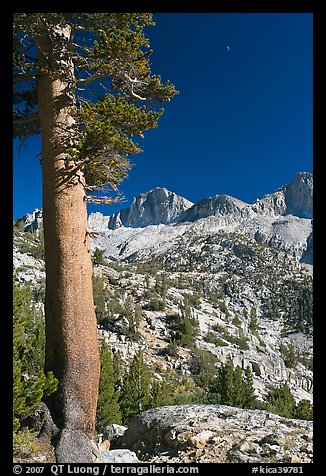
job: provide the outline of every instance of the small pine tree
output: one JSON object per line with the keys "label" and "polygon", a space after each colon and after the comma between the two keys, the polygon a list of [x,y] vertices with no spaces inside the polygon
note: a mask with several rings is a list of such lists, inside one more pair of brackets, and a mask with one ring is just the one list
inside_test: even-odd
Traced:
{"label": "small pine tree", "polygon": [[109,318],[107,308],[107,301],[110,294],[107,288],[106,289],[104,278],[100,276],[93,276],[93,296],[95,308],[96,318],[98,323],[103,325],[108,323]]}
{"label": "small pine tree", "polygon": [[142,352],[138,350],[135,354],[130,367],[129,372],[126,373],[123,385],[121,391],[121,396],[120,405],[123,417],[123,422],[128,423],[132,417],[149,408],[150,400],[150,383],[149,370],[143,358]]}
{"label": "small pine tree", "polygon": [[100,358],[101,366],[99,388],[96,418],[96,430],[101,433],[106,426],[112,423],[121,424],[122,418],[119,403],[118,404],[119,396],[119,391],[116,389],[117,375],[112,355],[107,345],[103,340],[100,349]]}
{"label": "small pine tree", "polygon": [[172,328],[172,340],[178,345],[185,347],[192,348],[195,342],[195,338],[198,334],[198,330],[199,326],[197,321],[192,315],[191,309],[187,303],[180,307],[181,315],[177,314],[173,315]]}
{"label": "small pine tree", "polygon": [[234,396],[233,384],[234,368],[233,363],[230,355],[229,355],[224,365],[221,366],[218,373],[217,389],[217,393],[221,394],[221,403],[227,405],[233,406]]}
{"label": "small pine tree", "polygon": [[256,333],[258,329],[257,314],[257,312],[255,308],[253,307],[251,310],[250,317],[249,328],[252,333]]}
{"label": "small pine tree", "polygon": [[236,367],[233,373],[232,386],[232,401],[231,405],[238,407],[243,408],[244,404],[244,391],[243,372],[240,366],[236,366]]}
{"label": "small pine tree", "polygon": [[246,408],[255,408],[257,401],[253,385],[253,379],[252,372],[249,366],[247,366],[245,370],[244,389],[244,396],[243,407]]}
{"label": "small pine tree", "polygon": [[155,381],[151,387],[150,398],[150,408],[153,408],[168,405],[172,405],[173,401],[174,387],[166,381],[161,382]]}
{"label": "small pine tree", "polygon": [[145,286],[148,291],[150,288],[150,280],[148,275],[146,273],[145,280]]}
{"label": "small pine tree", "polygon": [[307,420],[313,420],[313,407],[311,403],[307,400],[303,399],[304,400],[300,400],[296,406],[295,411],[295,418]]}
{"label": "small pine tree", "polygon": [[267,410],[273,413],[277,414],[286,418],[293,418],[295,414],[296,405],[295,400],[287,384],[286,384],[279,386],[281,387],[271,389],[267,397]]}
{"label": "small pine tree", "polygon": [[40,318],[40,314],[36,312],[32,304],[31,295],[31,288],[27,285],[22,287],[14,284],[13,293],[14,297],[13,316],[13,425],[14,431],[18,431],[23,419],[37,411],[42,398],[55,392],[58,382],[52,372],[43,373],[44,355],[44,327]]}
{"label": "small pine tree", "polygon": [[191,373],[194,379],[195,383],[205,390],[207,394],[216,382],[217,375],[216,374],[216,366],[217,359],[215,355],[210,352],[203,349],[197,348],[193,350],[193,354],[189,362]]}
{"label": "small pine tree", "polygon": [[93,263],[96,265],[106,265],[108,264],[103,255],[103,250],[96,248],[94,252],[93,259]]}
{"label": "small pine tree", "polygon": [[285,365],[289,368],[295,368],[298,362],[298,354],[294,347],[293,343],[290,343],[288,347],[281,345],[280,350],[280,351],[283,356]]}
{"label": "small pine tree", "polygon": [[143,317],[142,310],[139,304],[137,304],[134,307],[129,299],[125,306],[123,314],[127,321],[127,325],[124,330],[124,332],[127,336],[133,340],[138,340],[140,336],[139,331],[139,327],[142,321]]}

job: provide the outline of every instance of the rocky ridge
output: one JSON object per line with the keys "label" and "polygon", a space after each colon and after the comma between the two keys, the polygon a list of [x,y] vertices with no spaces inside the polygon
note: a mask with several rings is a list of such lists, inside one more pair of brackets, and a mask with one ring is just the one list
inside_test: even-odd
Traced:
{"label": "rocky ridge", "polygon": [[99,213],[89,215],[90,226],[100,234],[93,244],[104,251],[106,257],[114,259],[129,259],[129,255],[148,249],[148,253],[157,252],[162,245],[166,250],[174,245],[176,239],[182,234],[191,234],[195,229],[208,233],[215,233],[219,231],[236,232],[273,247],[286,250],[307,265],[312,265],[312,211],[313,189],[312,175],[307,173],[298,173],[288,185],[250,204],[226,195],[219,195],[201,200],[194,204],[165,189],[158,188],[135,198],[130,209],[124,209],[111,217],[106,217]]}
{"label": "rocky ridge", "polygon": [[[284,250],[290,253],[309,268],[312,264],[313,234],[312,220],[313,204],[313,176],[309,173],[302,172],[297,174],[289,184],[249,204],[228,195],[219,195],[201,200],[194,204],[188,200],[164,188],[157,188],[134,198],[130,208],[126,208],[111,216],[106,216],[98,212],[89,214],[89,228],[99,234],[92,246],[102,249],[107,258],[112,259],[127,260],[138,252],[151,254],[174,246],[175,240],[182,234],[190,234],[197,230],[207,233],[215,233],[221,230],[228,232],[236,232],[272,247]],[[42,211],[37,209],[33,213],[23,216],[25,231],[38,229],[42,219]]]}

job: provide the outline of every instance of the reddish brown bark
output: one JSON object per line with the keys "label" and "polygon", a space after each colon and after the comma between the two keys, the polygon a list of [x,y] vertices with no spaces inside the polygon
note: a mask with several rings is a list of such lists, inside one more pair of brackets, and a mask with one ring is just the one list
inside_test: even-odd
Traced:
{"label": "reddish brown bark", "polygon": [[82,174],[68,158],[66,151],[71,142],[71,131],[74,126],[74,120],[71,114],[74,105],[71,90],[73,82],[74,69],[70,54],[71,30],[69,26],[63,26],[37,38],[38,62],[44,67],[38,82],[38,97],[42,139],[43,211],[45,248],[46,286],[45,316],[46,320],[46,370],[52,370],[59,381],[59,389],[50,399],[49,405],[54,421],[60,429],[64,428],[81,430],[91,435],[94,430],[100,369],[96,321],[93,302],[92,281],[92,266],[89,239],[87,235],[87,214]]}

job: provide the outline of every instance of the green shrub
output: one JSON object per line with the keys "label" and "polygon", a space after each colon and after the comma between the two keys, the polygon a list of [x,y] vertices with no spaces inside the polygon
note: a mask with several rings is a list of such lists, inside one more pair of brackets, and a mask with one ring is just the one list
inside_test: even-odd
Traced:
{"label": "green shrub", "polygon": [[313,407],[311,403],[307,400],[303,399],[298,402],[296,406],[294,414],[295,418],[307,420],[313,420]]}
{"label": "green shrub", "polygon": [[15,463],[24,462],[29,459],[40,451],[40,446],[38,438],[36,433],[28,430],[23,432],[13,432],[13,459]]}
{"label": "green shrub", "polygon": [[165,304],[163,299],[159,298],[159,296],[157,295],[151,295],[154,297],[151,297],[147,305],[144,306],[145,309],[153,311],[163,311],[165,308]]}
{"label": "green shrub", "polygon": [[225,346],[229,345],[223,340],[219,337],[215,335],[212,331],[209,331],[206,336],[206,339],[208,343],[211,343],[218,347]]}
{"label": "green shrub", "polygon": [[107,266],[108,264],[103,255],[103,250],[96,248],[93,255],[93,264],[96,265],[102,265]]}

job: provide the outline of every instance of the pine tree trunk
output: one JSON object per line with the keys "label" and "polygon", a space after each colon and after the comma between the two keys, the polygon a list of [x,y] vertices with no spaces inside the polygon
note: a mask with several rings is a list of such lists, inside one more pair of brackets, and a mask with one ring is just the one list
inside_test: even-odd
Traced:
{"label": "pine tree trunk", "polygon": [[38,98],[42,137],[43,208],[46,278],[45,316],[46,322],[46,370],[52,370],[59,381],[59,390],[47,401],[54,421],[59,429],[78,430],[91,436],[94,432],[100,369],[97,335],[96,318],[94,310],[92,284],[92,266],[89,239],[87,235],[87,213],[82,173],[76,169],[74,162],[68,159],[66,148],[72,144],[75,121],[71,114],[74,104],[74,69],[71,57],[71,26],[64,25],[50,28],[48,36],[37,36],[38,63],[42,68],[38,82]]}

